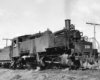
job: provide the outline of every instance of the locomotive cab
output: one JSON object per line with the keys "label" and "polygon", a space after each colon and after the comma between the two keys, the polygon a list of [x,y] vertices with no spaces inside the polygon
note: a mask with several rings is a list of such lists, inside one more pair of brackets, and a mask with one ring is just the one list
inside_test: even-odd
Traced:
{"label": "locomotive cab", "polygon": [[18,57],[20,52],[20,43],[27,40],[27,39],[29,35],[23,35],[25,36],[20,36],[13,39],[12,42],[12,57]]}

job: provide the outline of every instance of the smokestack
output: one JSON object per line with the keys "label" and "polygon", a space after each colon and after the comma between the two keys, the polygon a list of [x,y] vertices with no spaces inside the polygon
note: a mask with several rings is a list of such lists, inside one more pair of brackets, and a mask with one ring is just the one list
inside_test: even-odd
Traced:
{"label": "smokestack", "polygon": [[65,22],[65,29],[70,30],[70,26],[71,22],[70,19],[66,19]]}

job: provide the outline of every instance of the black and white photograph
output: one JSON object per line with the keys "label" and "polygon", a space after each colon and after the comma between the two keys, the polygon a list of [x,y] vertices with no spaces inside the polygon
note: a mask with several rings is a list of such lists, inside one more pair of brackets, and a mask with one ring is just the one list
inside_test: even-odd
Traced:
{"label": "black and white photograph", "polygon": [[100,30],[100,0],[0,0],[0,80],[100,80]]}

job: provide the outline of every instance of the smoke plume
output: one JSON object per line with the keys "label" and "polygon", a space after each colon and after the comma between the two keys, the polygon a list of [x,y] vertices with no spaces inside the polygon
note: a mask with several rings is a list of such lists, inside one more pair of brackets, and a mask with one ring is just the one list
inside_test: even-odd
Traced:
{"label": "smoke plume", "polygon": [[64,0],[65,6],[65,16],[68,20],[68,18],[71,19],[71,15],[75,7],[76,3],[78,0]]}

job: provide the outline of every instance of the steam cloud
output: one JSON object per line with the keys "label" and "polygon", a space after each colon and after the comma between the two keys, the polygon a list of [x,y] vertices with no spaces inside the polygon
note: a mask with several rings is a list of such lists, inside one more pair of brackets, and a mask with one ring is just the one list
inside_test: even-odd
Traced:
{"label": "steam cloud", "polygon": [[71,15],[77,2],[79,0],[64,0],[65,5],[64,9],[65,7],[65,17],[71,19],[72,18]]}

